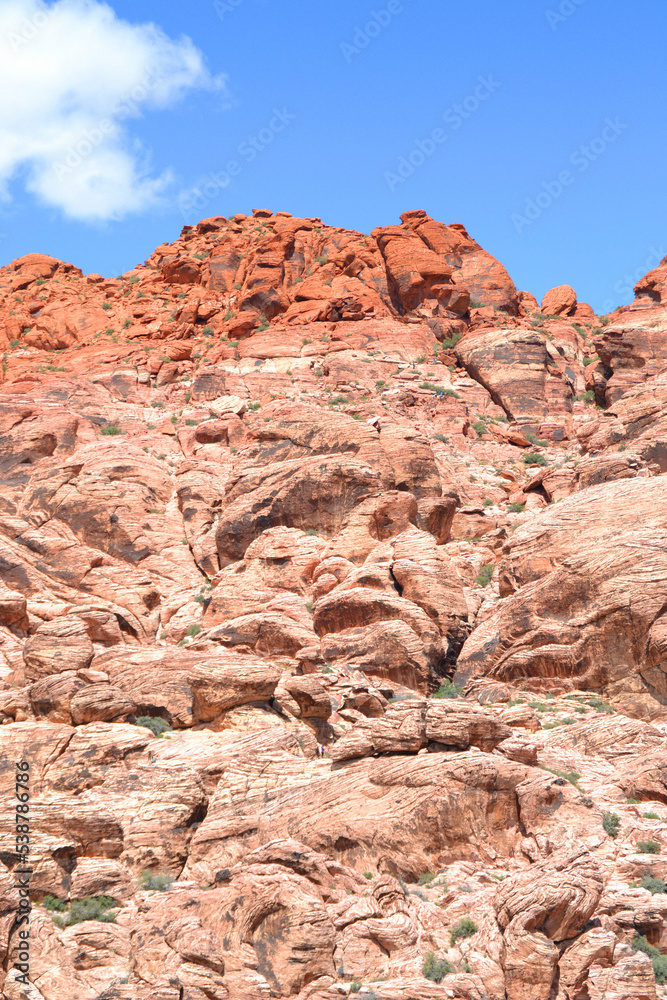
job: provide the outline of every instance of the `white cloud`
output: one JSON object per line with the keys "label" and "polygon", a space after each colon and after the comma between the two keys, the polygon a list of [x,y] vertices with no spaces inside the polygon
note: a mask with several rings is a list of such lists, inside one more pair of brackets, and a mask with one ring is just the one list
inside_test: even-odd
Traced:
{"label": "white cloud", "polygon": [[0,182],[0,196],[8,198],[8,181],[20,171],[26,173],[26,187],[46,203],[62,210],[68,217],[89,221],[112,219],[157,204],[172,179],[169,170],[152,177],[147,155],[136,138],[133,142],[125,124],[146,110],[170,107],[191,88],[222,89],[224,79],[210,76],[202,55],[188,38],[172,40],[154,24],[133,25],[118,18],[111,7],[97,0],[59,0],[50,4],[40,0],[0,0]]}

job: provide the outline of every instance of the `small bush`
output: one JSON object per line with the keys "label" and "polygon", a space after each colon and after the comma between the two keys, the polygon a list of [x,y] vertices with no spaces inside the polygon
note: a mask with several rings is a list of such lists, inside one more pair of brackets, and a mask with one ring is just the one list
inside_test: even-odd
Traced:
{"label": "small bush", "polygon": [[422,973],[426,979],[438,983],[447,975],[454,971],[452,965],[445,959],[437,960],[434,953],[431,951],[426,954],[422,969]]}
{"label": "small bush", "polygon": [[647,854],[656,855],[661,852],[660,844],[656,841],[651,840],[647,841],[638,841],[636,845],[637,852],[641,854]]}
{"label": "small bush", "polygon": [[106,311],[112,309],[112,303],[106,301],[102,303],[102,308]]}
{"label": "small bush", "polygon": [[525,511],[525,503],[513,502],[508,505],[508,511],[512,513],[520,513]]}
{"label": "small bush", "polygon": [[659,815],[653,812],[646,812],[643,814],[643,818],[648,819],[657,820],[661,819]]}
{"label": "small bush", "polygon": [[487,432],[487,425],[484,420],[478,420],[480,421],[473,422],[472,426],[475,431],[480,437]]}
{"label": "small bush", "polygon": [[350,988],[350,993],[359,993],[361,989],[362,985],[362,981],[357,979],[352,981]]}
{"label": "small bush", "polygon": [[141,716],[136,719],[135,725],[150,729],[156,737],[160,736],[163,732],[171,731],[171,728],[164,718],[159,717]]}
{"label": "small bush", "polygon": [[667,956],[662,953],[658,948],[650,944],[644,935],[637,935],[632,942],[632,947],[635,952],[640,951],[647,955],[651,960],[653,967],[656,983],[661,984],[667,983]]}
{"label": "small bush", "polygon": [[154,874],[148,870],[143,870],[140,876],[140,884],[142,889],[148,891],[156,891],[163,892],[168,890],[172,884],[173,880],[169,875],[159,873]]}
{"label": "small bush", "polygon": [[121,429],[117,425],[111,424],[103,425],[100,430],[102,435],[109,436],[116,436],[122,434]]}
{"label": "small bush", "polygon": [[441,433],[436,433],[434,436],[436,439],[444,443],[449,443],[449,438],[445,435]]}
{"label": "small bush", "polygon": [[42,904],[47,911],[52,912],[65,912],[67,908],[65,903],[55,896],[48,894],[44,899]]}
{"label": "small bush", "polygon": [[119,905],[113,898],[106,896],[84,898],[73,901],[64,916],[53,916],[54,923],[62,929],[86,921],[92,920],[104,922],[115,922],[116,916],[115,910]]}
{"label": "small bush", "polygon": [[186,637],[195,637],[202,632],[202,626],[197,623],[192,623],[188,628],[186,632]]}
{"label": "small bush", "polygon": [[600,698],[598,697],[593,697],[588,700],[588,704],[598,712],[606,714],[612,714],[615,710]]}
{"label": "small bush", "polygon": [[303,533],[308,536],[318,536],[319,532],[315,529],[310,528],[312,529],[308,529]]}
{"label": "small bush", "polygon": [[425,872],[419,876],[418,881],[418,885],[428,885],[435,879],[435,874],[431,872]]}
{"label": "small bush", "polygon": [[602,824],[605,831],[608,835],[614,839],[618,836],[621,822],[620,817],[614,813],[605,811],[603,814],[603,820]]}
{"label": "small bush", "polygon": [[482,566],[475,579],[475,581],[479,586],[484,587],[488,585],[491,582],[495,568],[495,564],[487,564]]}
{"label": "small bush", "polygon": [[532,444],[539,447],[548,447],[549,442],[546,440],[538,438],[535,434],[526,431],[523,436]]}
{"label": "small bush", "polygon": [[478,931],[478,927],[470,917],[464,917],[454,924],[450,930],[450,945],[454,946],[455,942],[460,939],[465,939],[472,936]]}
{"label": "small bush", "polygon": [[444,681],[436,692],[431,697],[440,699],[457,698],[462,694],[462,689],[453,684],[450,679]]}
{"label": "small bush", "polygon": [[450,349],[454,348],[461,338],[463,334],[459,333],[454,333],[451,337],[443,339],[441,342],[442,349]]}
{"label": "small bush", "polygon": [[525,465],[532,465],[545,466],[548,464],[547,459],[543,454],[530,452],[523,455],[522,459]]}
{"label": "small bush", "polygon": [[648,890],[652,894],[662,894],[667,893],[667,885],[664,880],[664,879],[650,875],[643,875],[639,884],[641,888]]}
{"label": "small bush", "polygon": [[578,783],[582,775],[575,771],[563,772],[550,768],[544,767],[542,769],[550,773],[571,783],[578,791],[582,791]]}

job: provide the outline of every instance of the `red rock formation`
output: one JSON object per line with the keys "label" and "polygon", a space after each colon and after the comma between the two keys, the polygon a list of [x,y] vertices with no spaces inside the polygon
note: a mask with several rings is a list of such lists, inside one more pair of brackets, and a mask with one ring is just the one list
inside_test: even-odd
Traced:
{"label": "red rock formation", "polygon": [[369,236],[258,209],[251,215],[205,219],[120,278],[107,279],[35,253],[0,268],[0,951],[0,993],[9,1000],[27,996],[13,963],[19,952],[15,764],[30,763],[31,999],[144,1000],[329,1000],[357,993],[372,1000],[652,999],[667,944],[667,896],[661,890],[665,818],[664,475],[667,469],[663,264],[637,284],[637,299],[603,326],[567,285],[547,293],[541,308],[459,224],[445,225],[416,210]]}

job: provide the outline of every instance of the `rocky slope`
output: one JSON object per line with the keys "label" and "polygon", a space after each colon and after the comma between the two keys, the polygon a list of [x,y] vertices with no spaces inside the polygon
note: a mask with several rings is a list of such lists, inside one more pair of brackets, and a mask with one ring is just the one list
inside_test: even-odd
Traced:
{"label": "rocky slope", "polygon": [[[3,784],[0,865],[0,989],[7,1000],[258,1000],[269,997],[329,1000],[356,994],[370,1000],[654,1000],[667,976],[667,668],[667,262],[638,282],[635,303],[599,320],[568,286],[553,288],[540,306],[460,225],[445,226],[416,211],[368,236],[257,209],[251,217],[205,219],[117,280],[82,274],[75,266],[34,253],[0,269],[0,770]],[[18,763],[29,765],[31,900],[29,986],[22,982],[15,783]]]}

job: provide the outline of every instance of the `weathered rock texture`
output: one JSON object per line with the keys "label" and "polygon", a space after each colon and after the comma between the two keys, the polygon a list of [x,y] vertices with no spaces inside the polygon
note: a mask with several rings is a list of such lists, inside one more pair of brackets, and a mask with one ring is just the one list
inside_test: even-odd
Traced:
{"label": "weathered rock texture", "polygon": [[[636,302],[601,322],[568,285],[552,288],[539,305],[459,224],[445,225],[416,210],[367,235],[257,209],[251,215],[205,219],[120,278],[107,279],[33,253],[0,269],[0,993],[4,1000],[329,1000],[356,994],[372,1000],[654,1000],[667,949],[667,900],[661,851],[667,850],[667,556],[667,387],[665,263],[638,283]],[[31,926],[28,985],[21,981],[20,860],[17,820],[17,763],[29,776]]]}

